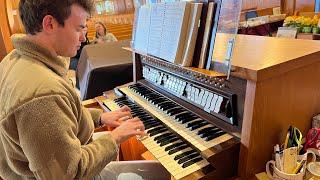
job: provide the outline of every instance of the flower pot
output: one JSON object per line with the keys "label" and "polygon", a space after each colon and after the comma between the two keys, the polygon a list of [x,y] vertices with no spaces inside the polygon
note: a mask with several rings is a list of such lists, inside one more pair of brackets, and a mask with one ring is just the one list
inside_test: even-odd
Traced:
{"label": "flower pot", "polygon": [[313,27],[312,30],[313,35],[314,34],[318,34],[319,32],[319,28],[317,27]]}

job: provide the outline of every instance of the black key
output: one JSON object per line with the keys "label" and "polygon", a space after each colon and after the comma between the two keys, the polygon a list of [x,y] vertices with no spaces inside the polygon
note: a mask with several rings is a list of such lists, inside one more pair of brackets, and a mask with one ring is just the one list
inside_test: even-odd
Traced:
{"label": "black key", "polygon": [[218,129],[213,129],[204,133],[199,135],[201,138],[204,138],[212,135],[222,130],[220,129],[216,128]]}
{"label": "black key", "polygon": [[193,113],[189,112],[184,112],[186,113],[182,113],[175,116],[175,119],[179,119],[185,117],[191,116],[194,115]]}
{"label": "black key", "polygon": [[226,134],[226,132],[222,131],[221,131],[217,133],[206,137],[205,140],[205,141],[209,141],[222,135]]}
{"label": "black key", "polygon": [[161,126],[156,127],[146,132],[151,133],[152,133],[164,128],[167,128],[165,127],[161,125]]}
{"label": "black key", "polygon": [[150,118],[154,118],[153,117],[146,113],[142,114],[139,116],[142,118],[146,118],[146,119]]}
{"label": "black key", "polygon": [[202,160],[204,159],[201,157],[198,158],[196,158],[189,161],[183,164],[182,167],[185,168],[193,164]]}
{"label": "black key", "polygon": [[167,133],[160,135],[154,138],[154,141],[157,141],[165,137],[173,134],[174,133]]}
{"label": "black key", "polygon": [[166,147],[165,150],[166,151],[168,151],[174,148],[176,148],[180,146],[186,144],[183,142],[178,142],[176,143]]}
{"label": "black key", "polygon": [[166,141],[161,142],[160,145],[161,147],[173,142],[177,141],[178,140],[180,139],[177,137],[173,137],[175,138],[172,138]]}
{"label": "black key", "polygon": [[195,152],[197,153],[189,154],[189,155],[184,157],[180,159],[179,158],[178,164],[181,164],[186,162],[192,159],[197,157],[201,157],[199,153]]}
{"label": "black key", "polygon": [[200,123],[190,127],[189,129],[192,131],[207,125],[210,123],[207,122],[202,122],[204,123]]}
{"label": "black key", "polygon": [[172,135],[166,136],[156,141],[157,144],[161,144],[162,143],[170,140],[171,139],[175,138],[176,137],[173,133]]}
{"label": "black key", "polygon": [[189,154],[197,152],[197,151],[193,149],[188,151],[187,151],[175,156],[174,159],[175,160],[177,160],[186,156]]}
{"label": "black key", "polygon": [[190,147],[190,145],[189,147],[186,143],[185,145],[180,146],[173,149],[168,152],[169,155],[173,154],[177,152],[187,148]]}
{"label": "black key", "polygon": [[188,122],[192,121],[198,118],[197,116],[188,116],[190,117],[186,117],[181,119],[181,123],[184,124]]}
{"label": "black key", "polygon": [[197,120],[192,122],[191,122],[186,125],[187,129],[188,128],[197,124],[199,124],[207,121],[203,120]]}
{"label": "black key", "polygon": [[185,111],[185,109],[181,108],[173,108],[175,109],[171,109],[167,111],[167,115],[168,113],[171,117],[172,116]]}
{"label": "black key", "polygon": [[[159,123],[162,124],[158,121],[154,119],[149,119],[149,120],[143,121],[144,125],[150,125],[155,127],[156,124],[159,124]],[[155,125],[154,124],[155,124]]]}
{"label": "black key", "polygon": [[162,99],[150,100],[150,102],[155,105],[156,105],[160,103],[161,102],[165,102],[163,101],[169,102],[165,99],[161,98]]}
{"label": "black key", "polygon": [[173,103],[167,103],[165,104],[159,105],[158,107],[164,111],[165,111],[172,108],[177,107],[177,104]]}
{"label": "black key", "polygon": [[145,126],[145,130],[148,130],[154,127],[159,126],[162,124],[158,122],[154,122],[156,123],[145,125],[143,126]]}
{"label": "black key", "polygon": [[197,134],[199,135],[204,133],[213,129],[214,129],[218,128],[214,126],[210,127],[209,127],[199,130]]}
{"label": "black key", "polygon": [[[160,108],[172,107],[175,108],[179,106],[177,104],[172,102],[167,102],[169,103],[158,104],[157,106]],[[163,110],[166,111],[168,110]]]}
{"label": "black key", "polygon": [[149,133],[149,136],[152,137],[163,132],[168,131],[166,130],[168,129],[165,128],[161,129],[152,133]]}

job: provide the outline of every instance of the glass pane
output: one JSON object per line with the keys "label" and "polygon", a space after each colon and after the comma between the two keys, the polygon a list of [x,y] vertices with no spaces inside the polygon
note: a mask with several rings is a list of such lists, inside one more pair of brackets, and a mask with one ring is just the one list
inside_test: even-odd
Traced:
{"label": "glass pane", "polygon": [[236,35],[238,31],[239,21],[241,10],[242,0],[221,0],[220,12],[216,14],[219,16],[218,25],[216,33],[213,31],[211,43],[208,62],[212,62],[207,64],[207,69],[214,70],[228,75],[228,78],[230,72],[233,49],[235,43]]}
{"label": "glass pane", "polygon": [[105,10],[107,14],[114,14],[114,6],[113,1],[105,1]]}

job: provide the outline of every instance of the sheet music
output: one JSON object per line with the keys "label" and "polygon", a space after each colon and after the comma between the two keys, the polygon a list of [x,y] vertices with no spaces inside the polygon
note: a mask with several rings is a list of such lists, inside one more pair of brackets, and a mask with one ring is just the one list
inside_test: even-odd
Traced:
{"label": "sheet music", "polygon": [[[174,3],[166,3],[166,9],[165,16],[163,24],[163,29],[161,42],[160,58],[162,58],[174,63],[178,57],[179,59],[180,57],[180,61],[182,60],[181,53],[183,52],[179,52],[179,44],[183,44],[182,43],[185,39],[185,35],[186,27],[188,22],[188,18],[185,18],[187,7],[187,2],[176,2]],[[179,57],[176,56],[181,56]]]}
{"label": "sheet music", "polygon": [[135,39],[134,48],[139,51],[146,52],[147,52],[148,48],[148,38],[149,34],[150,18],[150,7],[146,6],[142,6],[139,10],[139,12],[137,24],[135,34]]}
{"label": "sheet music", "polygon": [[147,53],[159,57],[160,55],[161,42],[162,36],[162,32],[163,24],[165,13],[165,4],[154,4],[151,8],[151,15],[150,20],[151,18],[150,27],[149,40],[148,49]]}
{"label": "sheet music", "polygon": [[[197,4],[186,2],[174,2],[172,3],[163,3],[153,4],[150,6],[144,6],[139,9],[139,13],[134,44],[135,49],[160,58],[176,64],[183,64],[187,67],[192,61],[195,42],[196,41],[198,20],[200,17],[202,4]],[[181,62],[185,59],[185,63]]]}

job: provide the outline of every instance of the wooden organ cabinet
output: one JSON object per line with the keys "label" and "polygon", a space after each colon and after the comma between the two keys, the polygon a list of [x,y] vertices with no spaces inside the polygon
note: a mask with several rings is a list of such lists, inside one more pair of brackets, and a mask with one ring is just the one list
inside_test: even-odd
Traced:
{"label": "wooden organ cabinet", "polygon": [[[103,100],[97,98],[104,109],[114,109],[125,104],[129,105],[133,109],[133,114],[138,115],[142,118],[147,129],[161,127],[148,133],[147,140],[130,139],[121,146],[121,150],[124,160],[141,159],[141,154],[149,150],[155,159],[159,160],[176,179],[226,179],[232,177],[239,177],[244,180],[252,177],[257,173],[264,171],[266,162],[272,158],[273,146],[284,141],[285,134],[289,124],[297,127],[305,134],[311,126],[311,118],[320,112],[320,43],[316,41],[238,35],[232,61],[232,70],[230,79],[226,80],[221,74],[211,71],[194,68],[184,68],[138,52],[133,52],[134,59],[134,82],[116,89],[116,94],[126,94],[120,98]],[[189,153],[194,153],[193,159],[200,166],[186,164],[196,169],[185,171],[171,169],[180,164],[172,160],[167,165],[162,156],[169,156],[166,147],[176,143],[181,146],[189,147]],[[225,48],[218,45],[228,37],[223,34],[217,34],[216,42],[219,49],[213,56],[218,58],[224,54]],[[215,107],[205,102],[201,107],[201,92],[203,98],[207,93],[207,99],[215,99]],[[157,143],[163,134],[169,138],[162,141],[166,145],[157,147]],[[200,135],[200,129],[209,129],[209,133]],[[187,115],[182,118],[179,114],[180,110]],[[152,148],[161,148],[156,151]]]}
{"label": "wooden organ cabinet", "polygon": [[[273,146],[284,141],[285,134],[290,124],[297,127],[305,134],[311,125],[311,118],[320,112],[320,87],[318,74],[320,70],[320,43],[315,41],[299,40],[252,36],[238,35],[233,50],[231,75],[228,80],[225,74],[217,73],[223,62],[212,62],[209,70],[193,68],[186,68],[145,53],[132,50],[134,79],[132,83],[117,87],[114,91],[117,97],[104,100],[98,100],[103,108],[107,110],[114,110],[124,105],[129,106],[132,110],[132,114],[142,120],[146,129],[146,136],[138,139],[132,138],[121,145],[122,160],[149,159],[157,159],[175,179],[223,179],[236,178],[247,179],[252,177],[257,173],[264,171],[266,162],[272,158]],[[227,43],[231,35],[216,33],[214,44],[212,39],[210,48],[215,47],[213,53],[209,52],[209,56],[213,59],[224,60],[227,53]],[[198,62],[199,52],[202,46],[205,23],[202,19],[196,39],[194,62]],[[212,30],[216,28],[217,21],[214,21]],[[205,20],[205,15],[200,17]],[[221,11],[218,7],[216,12]],[[220,1],[215,1],[218,5]],[[145,42],[141,40],[137,42]]]}

